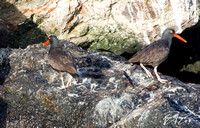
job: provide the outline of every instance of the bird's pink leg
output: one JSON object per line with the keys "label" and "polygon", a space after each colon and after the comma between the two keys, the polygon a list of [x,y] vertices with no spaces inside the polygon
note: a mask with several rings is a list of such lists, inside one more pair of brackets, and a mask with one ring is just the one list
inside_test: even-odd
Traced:
{"label": "bird's pink leg", "polygon": [[140,65],[143,69],[144,69],[146,73],[149,77],[153,78],[153,77],[150,71],[147,70],[141,62]]}
{"label": "bird's pink leg", "polygon": [[66,88],[65,87],[62,74],[60,73],[62,85],[60,87],[56,87],[60,89]]}
{"label": "bird's pink leg", "polygon": [[162,79],[161,79],[157,72],[157,67],[158,67],[157,65],[154,69],[154,71],[159,82],[160,81],[162,83],[164,83],[168,80]]}
{"label": "bird's pink leg", "polygon": [[70,75],[70,78],[68,80],[68,84],[67,82],[66,88],[70,86],[71,85],[71,81],[73,77]]}
{"label": "bird's pink leg", "polygon": [[57,88],[61,89],[65,89],[71,85],[72,76],[70,74],[70,77],[69,77],[67,85],[65,87],[63,80],[63,76],[62,79],[62,86]]}

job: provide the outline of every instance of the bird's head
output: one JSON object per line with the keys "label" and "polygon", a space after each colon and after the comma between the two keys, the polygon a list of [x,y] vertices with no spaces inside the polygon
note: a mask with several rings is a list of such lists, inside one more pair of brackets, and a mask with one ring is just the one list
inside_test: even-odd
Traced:
{"label": "bird's head", "polygon": [[170,28],[169,28],[165,30],[162,35],[162,39],[168,39],[174,37],[175,37],[180,40],[186,43],[188,42],[183,38],[177,34],[176,34],[174,29]]}
{"label": "bird's head", "polygon": [[54,35],[49,36],[49,38],[44,44],[43,42],[43,46],[44,46],[50,43],[51,47],[60,47],[60,44],[56,36]]}

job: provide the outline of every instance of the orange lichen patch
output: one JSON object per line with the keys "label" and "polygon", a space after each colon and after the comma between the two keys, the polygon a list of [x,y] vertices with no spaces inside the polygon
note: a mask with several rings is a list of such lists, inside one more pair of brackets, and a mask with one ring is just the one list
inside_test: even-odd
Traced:
{"label": "orange lichen patch", "polygon": [[69,34],[74,36],[70,36],[70,39],[68,39],[72,42],[75,42],[73,41],[77,38],[76,35],[78,35],[76,31],[73,31]]}
{"label": "orange lichen patch", "polygon": [[35,9],[39,10],[43,10],[45,8],[51,7],[49,6],[51,5],[55,2],[53,1],[49,0],[51,1],[49,1],[42,6],[41,6]]}
{"label": "orange lichen patch", "polygon": [[70,17],[69,21],[68,21],[66,26],[65,27],[65,28],[69,28],[67,27],[71,25],[69,24],[72,24],[75,20],[75,16],[74,15]]}
{"label": "orange lichen patch", "polygon": [[41,14],[45,12],[48,12],[49,8],[50,7],[47,7],[43,8],[43,9],[38,11],[39,14]]}
{"label": "orange lichen patch", "polygon": [[70,13],[73,8],[72,5],[71,7],[69,3],[69,12],[70,10]]}
{"label": "orange lichen patch", "polygon": [[50,28],[50,30],[53,30],[55,27],[55,25],[52,25]]}
{"label": "orange lichen patch", "polygon": [[172,1],[168,0],[169,6],[171,6],[171,2]]}
{"label": "orange lichen patch", "polygon": [[30,11],[27,11],[24,13],[23,14],[28,17],[32,15],[34,13],[33,10],[28,10]]}
{"label": "orange lichen patch", "polygon": [[39,10],[46,6],[48,7],[49,5],[53,4],[54,1],[50,1],[44,4],[44,5],[37,8]]}
{"label": "orange lichen patch", "polygon": [[[64,29],[67,30],[71,24],[73,24],[75,20],[76,14],[74,15],[72,15],[68,21]],[[79,6],[75,8],[76,12],[77,12],[81,11],[82,7],[82,4],[79,4]],[[69,8],[70,8],[70,7],[69,6]]]}
{"label": "orange lichen patch", "polygon": [[[22,10],[22,13],[26,16],[28,17],[29,16],[33,14],[34,13],[38,13],[39,14],[44,12],[48,12],[48,13],[52,12],[55,8],[51,7],[51,5],[55,3],[53,2],[55,1],[51,0],[49,1],[43,5],[38,7],[34,9],[29,10],[27,9]],[[56,6],[57,5],[60,0],[56,2]]]}
{"label": "orange lichen patch", "polygon": [[165,11],[171,10],[171,4],[170,0],[168,0],[168,4],[165,10],[167,10]]}
{"label": "orange lichen patch", "polygon": [[22,9],[21,12],[25,13],[29,11],[29,9]]}
{"label": "orange lichen patch", "polygon": [[74,41],[76,38],[77,37],[73,37],[69,39],[70,42],[74,42]]}
{"label": "orange lichen patch", "polygon": [[70,38],[69,40],[70,42],[74,42],[74,38]]}
{"label": "orange lichen patch", "polygon": [[48,13],[50,13],[54,10],[56,9],[54,8],[50,8],[48,11]]}
{"label": "orange lichen patch", "polygon": [[82,4],[78,4],[80,5],[77,7],[76,6],[76,11],[78,11],[82,8]]}
{"label": "orange lichen patch", "polygon": [[84,6],[82,6],[82,8],[80,12],[82,14],[86,14],[87,11],[86,10]]}
{"label": "orange lichen patch", "polygon": [[71,35],[77,35],[79,34],[75,31],[71,32]]}
{"label": "orange lichen patch", "polygon": [[[54,1],[50,1],[47,5],[46,3],[46,6],[43,6],[43,8],[37,12],[40,14],[44,12],[48,12],[49,13],[53,11],[54,10],[56,9],[52,7],[49,6],[54,3]],[[58,4],[58,2],[55,3]]]}
{"label": "orange lichen patch", "polygon": [[[51,11],[55,10],[55,7],[53,7],[49,8],[50,5],[54,3],[54,1],[52,1],[49,3],[48,4],[45,9],[47,11],[48,9],[48,13],[53,12]],[[58,3],[60,0],[56,2],[56,7],[58,4]]]}

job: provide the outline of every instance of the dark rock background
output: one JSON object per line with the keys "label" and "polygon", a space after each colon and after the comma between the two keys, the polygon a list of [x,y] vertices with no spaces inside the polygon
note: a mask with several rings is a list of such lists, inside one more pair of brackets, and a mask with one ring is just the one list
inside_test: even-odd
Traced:
{"label": "dark rock background", "polygon": [[198,62],[200,61],[200,42],[199,44],[200,37],[199,32],[200,34],[200,22],[197,23],[197,24],[185,30],[181,33],[181,36],[185,38],[188,42],[189,43],[185,44],[175,39],[173,39],[173,43],[171,47],[169,56],[165,62],[164,62],[160,65],[158,70],[162,73],[166,75],[169,75],[177,78],[185,82],[200,83],[200,66]]}

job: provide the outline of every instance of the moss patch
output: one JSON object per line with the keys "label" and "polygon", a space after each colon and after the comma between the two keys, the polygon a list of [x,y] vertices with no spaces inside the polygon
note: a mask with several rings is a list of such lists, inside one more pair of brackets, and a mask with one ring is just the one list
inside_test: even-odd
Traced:
{"label": "moss patch", "polygon": [[59,29],[58,31],[55,27],[54,29],[50,31],[50,35],[60,36],[58,35],[60,35]]}
{"label": "moss patch", "polygon": [[110,51],[114,53],[119,55],[124,53],[125,52],[132,54],[132,53],[136,52],[139,47],[139,44],[135,35],[133,32],[125,33],[123,28],[119,26],[115,29],[115,30],[104,27],[90,27],[89,30],[83,30],[83,33],[87,32],[87,37],[88,37],[90,41],[86,43],[79,45],[82,47],[88,47],[89,49],[98,50],[103,50]]}
{"label": "moss patch", "polygon": [[197,61],[193,64],[188,64],[187,66],[183,65],[185,66],[180,70],[183,71],[192,72],[197,74],[198,73],[200,72],[200,61]]}

